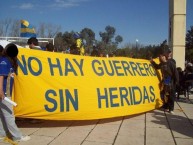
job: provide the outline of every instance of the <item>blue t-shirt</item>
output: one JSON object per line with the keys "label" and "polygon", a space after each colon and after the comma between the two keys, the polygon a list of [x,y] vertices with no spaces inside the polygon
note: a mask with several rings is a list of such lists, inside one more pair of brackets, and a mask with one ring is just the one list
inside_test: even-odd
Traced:
{"label": "blue t-shirt", "polygon": [[[10,61],[7,57],[0,57],[0,76],[4,76],[3,86],[3,90],[5,94],[6,92],[6,88],[8,75],[11,71],[11,73],[15,72],[12,70],[14,70]],[[9,86],[10,90],[10,95],[12,93],[13,79],[11,76],[10,87]]]}

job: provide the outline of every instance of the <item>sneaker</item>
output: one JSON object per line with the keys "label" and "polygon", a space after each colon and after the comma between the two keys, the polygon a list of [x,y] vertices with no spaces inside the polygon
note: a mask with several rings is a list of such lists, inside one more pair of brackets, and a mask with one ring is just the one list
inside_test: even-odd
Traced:
{"label": "sneaker", "polygon": [[175,114],[174,111],[169,111],[170,114]]}
{"label": "sneaker", "polygon": [[19,141],[27,141],[31,139],[31,137],[29,136],[22,136],[21,139],[15,141],[21,142]]}

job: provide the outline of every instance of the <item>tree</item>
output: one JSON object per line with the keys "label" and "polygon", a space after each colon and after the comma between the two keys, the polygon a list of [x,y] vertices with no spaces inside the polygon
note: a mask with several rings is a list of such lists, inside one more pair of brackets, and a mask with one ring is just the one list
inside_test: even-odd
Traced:
{"label": "tree", "polygon": [[38,35],[36,36],[44,38],[46,37],[47,38],[54,38],[61,29],[61,26],[59,26],[51,24],[41,23],[37,29],[37,33]]}
{"label": "tree", "polygon": [[47,24],[47,37],[50,38],[54,38],[59,31],[61,30],[61,26],[57,25],[49,24]]}
{"label": "tree", "polygon": [[45,23],[41,23],[39,26],[37,33],[38,33],[38,36],[43,38],[46,37],[45,31],[46,27]]}
{"label": "tree", "polygon": [[12,23],[13,19],[7,18],[7,19],[0,21],[0,36],[3,37],[9,37],[10,29],[10,27]]}
{"label": "tree", "polygon": [[187,31],[186,38],[186,59],[191,60],[193,59],[193,25],[192,27],[191,25],[190,30]]}
{"label": "tree", "polygon": [[63,41],[62,34],[63,36],[62,32],[61,32],[57,33],[57,34],[55,38],[55,47],[57,51],[63,51],[63,48],[65,48],[65,45]]}
{"label": "tree", "polygon": [[62,34],[62,32],[57,33],[56,37],[55,38],[55,47],[59,48],[58,49],[58,51],[65,51],[70,48],[73,47],[74,47],[75,41],[75,39],[73,37],[74,31],[69,32],[67,31]]}
{"label": "tree", "polygon": [[107,31],[105,32],[100,32],[99,34],[102,39],[102,40],[105,44],[109,44],[110,43],[112,38],[113,38],[115,34],[115,30],[116,31],[114,27],[110,26],[106,26],[105,30]]}
{"label": "tree", "polygon": [[83,30],[82,28],[81,35],[82,37],[86,42],[85,46],[86,45],[85,47],[87,48],[85,48],[87,53],[89,54],[90,52],[90,48],[94,47],[93,46],[93,44],[95,40],[95,33],[89,28],[84,28]]}
{"label": "tree", "polygon": [[186,49],[193,49],[193,26],[191,26],[190,30],[187,31],[186,38]]}
{"label": "tree", "polygon": [[115,42],[117,45],[123,41],[123,38],[119,35],[118,34],[115,38]]}
{"label": "tree", "polygon": [[167,49],[168,48],[167,41],[168,40],[164,40],[160,45],[161,49]]}
{"label": "tree", "polygon": [[20,24],[21,26],[20,21],[16,20],[13,20],[11,25],[10,26],[9,36],[14,37],[20,37]]}
{"label": "tree", "polygon": [[[122,42],[123,40],[121,36],[120,35],[116,36],[116,38],[115,35],[116,29],[113,27],[108,25],[107,27],[106,25],[105,32],[99,32],[99,34],[102,40],[101,39],[102,43],[102,50],[103,48],[105,52],[106,51],[107,54],[111,54],[116,51],[118,43]],[[112,42],[112,37],[113,39],[115,36],[115,41],[116,42]]]}

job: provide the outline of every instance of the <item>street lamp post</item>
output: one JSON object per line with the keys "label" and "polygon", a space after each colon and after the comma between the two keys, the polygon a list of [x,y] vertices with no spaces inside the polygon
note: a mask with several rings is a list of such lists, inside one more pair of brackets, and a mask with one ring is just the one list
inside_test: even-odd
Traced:
{"label": "street lamp post", "polygon": [[138,41],[140,40],[136,39],[136,48],[137,50]]}

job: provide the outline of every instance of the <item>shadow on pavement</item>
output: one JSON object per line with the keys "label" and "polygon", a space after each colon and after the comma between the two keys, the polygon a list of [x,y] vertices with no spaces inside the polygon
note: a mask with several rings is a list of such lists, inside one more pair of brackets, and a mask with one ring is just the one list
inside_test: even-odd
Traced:
{"label": "shadow on pavement", "polygon": [[98,124],[113,123],[117,121],[122,121],[123,119],[127,119],[139,116],[139,115],[143,114],[142,112],[141,114],[129,115],[130,116],[118,117],[104,119],[88,120],[37,120],[37,123],[31,123],[31,119],[25,118],[16,118],[16,124],[17,124],[19,128],[37,128],[48,127],[52,128],[53,127],[61,127],[78,126],[85,126],[89,125]]}
{"label": "shadow on pavement", "polygon": [[[174,135],[174,137],[180,137],[185,136],[189,138],[193,138],[193,123],[192,125],[193,119],[190,119],[186,117],[175,114],[171,114],[168,112],[163,113],[161,112],[155,112],[155,115],[152,116],[155,117],[155,121],[154,119],[152,122],[157,124],[164,125],[166,128],[171,129],[171,130]],[[165,117],[167,122],[168,122],[166,126],[166,124],[163,120],[163,117]]]}

